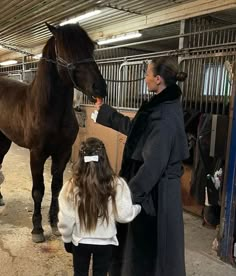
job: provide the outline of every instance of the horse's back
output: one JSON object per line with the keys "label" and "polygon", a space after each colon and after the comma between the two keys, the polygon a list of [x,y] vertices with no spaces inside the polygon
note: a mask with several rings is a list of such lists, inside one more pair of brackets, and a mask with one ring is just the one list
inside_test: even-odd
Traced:
{"label": "horse's back", "polygon": [[[25,117],[25,110],[27,94],[28,89],[28,85],[19,81],[14,80],[6,77],[0,77],[0,111],[1,109],[0,118],[0,130],[11,140],[20,145],[24,145],[23,140],[24,131],[25,123],[24,125]],[[14,138],[17,137],[17,139]]]}
{"label": "horse's back", "polygon": [[0,104],[1,110],[6,108],[7,109],[13,111],[17,106],[21,106],[22,107],[25,103],[26,98],[29,85],[25,83],[5,77],[0,77]]}
{"label": "horse's back", "polygon": [[18,104],[24,100],[25,100],[26,93],[29,86],[28,84],[15,80],[7,78],[8,77],[0,77],[0,104],[3,103],[1,104],[7,105],[7,104],[9,101],[11,105],[15,103]]}
{"label": "horse's back", "polygon": [[3,76],[0,76],[0,93],[2,93],[7,90],[16,90],[23,91],[27,89],[28,85],[28,84],[22,82],[17,80],[11,79],[7,77]]}

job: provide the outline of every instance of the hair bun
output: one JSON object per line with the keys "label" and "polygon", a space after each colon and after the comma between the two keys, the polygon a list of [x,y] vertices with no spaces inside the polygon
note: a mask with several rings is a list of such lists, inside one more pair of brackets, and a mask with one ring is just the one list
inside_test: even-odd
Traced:
{"label": "hair bun", "polygon": [[176,79],[177,81],[181,81],[181,82],[185,81],[185,80],[187,77],[187,73],[183,72],[178,72],[176,75]]}

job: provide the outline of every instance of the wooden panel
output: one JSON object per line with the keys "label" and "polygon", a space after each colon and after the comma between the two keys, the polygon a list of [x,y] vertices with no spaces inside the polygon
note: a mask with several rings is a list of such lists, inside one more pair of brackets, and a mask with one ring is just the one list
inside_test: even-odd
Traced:
{"label": "wooden panel", "polygon": [[196,215],[201,216],[201,214],[203,206],[198,204],[195,199],[191,196],[190,192],[191,186],[192,168],[191,166],[185,165],[184,166],[184,173],[182,177],[181,178],[181,187],[182,199],[183,209]]}

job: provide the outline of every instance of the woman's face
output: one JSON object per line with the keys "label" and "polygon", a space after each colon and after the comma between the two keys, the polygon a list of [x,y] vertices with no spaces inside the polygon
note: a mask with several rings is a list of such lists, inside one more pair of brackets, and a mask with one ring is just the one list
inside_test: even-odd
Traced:
{"label": "woman's face", "polygon": [[151,63],[149,64],[148,65],[146,73],[145,80],[145,81],[147,85],[149,93],[150,92],[156,92],[158,91],[158,87],[160,84],[161,80],[159,75],[155,76],[154,77],[153,68],[153,64]]}

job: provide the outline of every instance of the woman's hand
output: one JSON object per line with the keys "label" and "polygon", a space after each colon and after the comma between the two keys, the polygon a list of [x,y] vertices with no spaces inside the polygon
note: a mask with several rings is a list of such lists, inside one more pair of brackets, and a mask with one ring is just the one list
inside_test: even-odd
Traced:
{"label": "woman's hand", "polygon": [[97,111],[99,111],[101,106],[102,106],[103,102],[103,99],[98,97],[97,98],[97,102],[96,100],[95,107]]}
{"label": "woman's hand", "polygon": [[96,110],[91,113],[91,119],[96,123],[97,118],[98,114],[98,112],[103,103],[103,99],[98,97],[96,98],[97,100],[95,104],[95,106]]}

